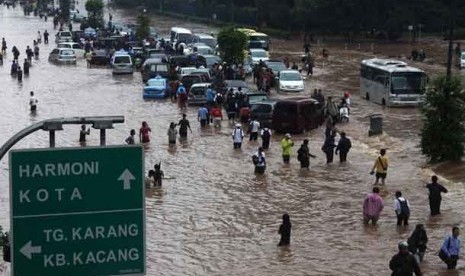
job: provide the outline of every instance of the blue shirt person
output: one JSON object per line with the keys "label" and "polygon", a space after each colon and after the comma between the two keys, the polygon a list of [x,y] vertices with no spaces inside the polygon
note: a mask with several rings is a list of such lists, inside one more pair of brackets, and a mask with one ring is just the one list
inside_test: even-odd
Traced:
{"label": "blue shirt person", "polygon": [[198,111],[198,119],[200,122],[202,127],[206,126],[208,121],[209,110],[204,106],[202,106]]}
{"label": "blue shirt person", "polygon": [[440,254],[439,254],[441,259],[447,264],[449,270],[450,269],[455,269],[460,253],[461,241],[458,236],[460,231],[458,227],[453,227],[452,231],[452,235],[446,237],[442,245]]}

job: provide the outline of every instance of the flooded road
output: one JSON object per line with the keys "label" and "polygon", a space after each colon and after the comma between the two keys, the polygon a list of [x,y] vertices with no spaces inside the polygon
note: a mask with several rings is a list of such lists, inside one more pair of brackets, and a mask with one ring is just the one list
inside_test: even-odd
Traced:
{"label": "flooded road", "polygon": [[[251,156],[260,144],[246,141],[241,150],[233,150],[231,138],[232,125],[223,120],[221,131],[210,128],[201,129],[196,121],[196,108],[187,108],[193,131],[187,142],[170,147],[166,133],[170,122],[178,122],[181,113],[177,106],[168,101],[143,101],[142,96],[142,82],[138,72],[131,76],[112,76],[111,70],[100,68],[87,69],[83,59],[75,66],[58,66],[47,62],[48,54],[55,45],[52,38],[49,45],[40,45],[41,55],[30,69],[30,75],[20,83],[9,75],[12,45],[18,46],[23,59],[26,46],[31,44],[39,29],[42,33],[46,28],[54,36],[52,22],[45,22],[36,17],[24,17],[21,8],[9,9],[0,5],[0,36],[7,39],[9,50],[4,64],[0,69],[0,143],[4,143],[12,135],[34,122],[55,117],[104,115],[125,115],[126,122],[107,132],[108,145],[122,144],[131,129],[138,129],[142,121],[147,121],[152,130],[151,142],[144,153],[146,170],[161,161],[166,178],[162,188],[147,191],[147,275],[389,275],[388,262],[397,251],[397,242],[408,237],[416,223],[424,223],[430,240],[423,268],[427,275],[459,275],[465,271],[465,264],[460,260],[458,271],[448,273],[436,255],[443,238],[453,224],[462,226],[465,213],[464,191],[462,183],[445,183],[450,193],[444,196],[441,217],[430,218],[425,184],[432,172],[422,169],[424,161],[417,148],[419,115],[416,109],[384,109],[357,97],[359,59],[370,54],[328,48],[336,57],[323,68],[315,68],[316,76],[308,81],[307,94],[315,87],[322,87],[325,93],[339,95],[348,88],[353,94],[353,121],[340,127],[354,140],[347,164],[336,163],[328,166],[320,149],[323,142],[323,129],[318,129],[304,135],[292,136],[295,143],[290,167],[282,165],[279,133],[274,136],[267,157],[267,173],[263,176],[254,176]],[[386,186],[382,192],[385,202],[385,209],[377,227],[364,227],[361,217],[361,208],[364,197],[372,188],[372,178],[368,173],[381,147],[389,148],[390,170]],[[0,163],[0,225],[9,228],[8,160],[7,156]],[[398,230],[392,203],[397,189],[401,189],[413,207],[409,226]],[[318,156],[312,162],[310,171],[300,171],[295,153],[304,138],[310,139],[310,151]],[[291,247],[278,249],[278,228],[284,212],[290,213],[292,225]],[[387,135],[368,138],[367,114],[384,113]],[[66,126],[64,131],[57,133],[57,147],[78,146],[79,130],[77,126]],[[206,26],[155,17],[153,24],[163,33],[175,25],[188,26],[195,30],[208,30]],[[15,148],[48,147],[48,133],[38,132],[21,141]],[[30,115],[28,103],[30,90],[35,91],[39,102],[37,115]],[[288,53],[298,53],[300,47],[291,44],[284,46],[277,41],[273,46],[279,56],[285,48]],[[99,136],[97,130],[91,130],[87,145],[99,145]],[[125,14],[112,10],[114,18],[127,18]]]}

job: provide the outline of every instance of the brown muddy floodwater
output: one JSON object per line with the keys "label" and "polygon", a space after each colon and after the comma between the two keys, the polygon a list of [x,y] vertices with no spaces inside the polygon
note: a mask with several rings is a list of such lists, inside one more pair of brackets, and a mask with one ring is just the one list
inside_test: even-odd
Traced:
{"label": "brown muddy floodwater", "polygon": [[[330,51],[329,63],[324,65],[318,60],[315,76],[307,80],[307,94],[317,86],[327,94],[340,95],[347,89],[353,93],[352,122],[341,126],[354,141],[347,164],[326,165],[320,148],[323,142],[323,128],[293,138],[296,144],[290,166],[284,166],[281,161],[280,134],[275,135],[267,154],[267,173],[263,176],[254,175],[250,157],[260,144],[246,141],[241,150],[233,150],[230,134],[233,125],[223,120],[221,131],[210,128],[201,129],[196,121],[196,108],[189,107],[187,112],[194,131],[186,143],[169,146],[166,133],[170,122],[179,120],[181,111],[169,101],[143,101],[142,96],[142,81],[139,73],[129,76],[112,76],[111,71],[103,68],[88,69],[82,59],[74,66],[58,66],[47,62],[48,54],[54,46],[52,38],[50,45],[41,45],[41,57],[34,62],[29,76],[20,84],[9,75],[10,51],[0,71],[0,143],[5,142],[10,136],[34,122],[55,117],[100,115],[124,115],[127,121],[108,132],[108,145],[122,144],[130,129],[138,129],[143,120],[152,127],[152,142],[145,150],[145,166],[147,170],[160,160],[167,179],[161,189],[147,191],[147,275],[389,275],[388,262],[397,249],[398,241],[406,239],[417,223],[425,223],[430,240],[423,268],[427,275],[459,275],[465,271],[465,264],[460,260],[457,272],[448,272],[435,254],[452,225],[464,226],[465,205],[463,184],[459,182],[445,182],[450,192],[443,199],[443,215],[430,218],[425,184],[432,173],[424,168],[424,160],[418,150],[419,115],[417,109],[388,109],[365,101],[358,96],[358,68],[360,60],[374,55],[364,51],[345,50],[343,45],[326,45]],[[383,193],[386,207],[377,227],[364,227],[361,218],[361,207],[364,197],[372,188],[372,177],[368,174],[378,150],[383,147],[389,148],[390,172]],[[31,44],[39,29],[42,33],[46,28],[54,36],[52,22],[45,22],[36,17],[24,17],[21,8],[12,9],[0,5],[0,36],[6,38],[10,50],[16,44],[23,58],[26,46]],[[9,182],[8,160],[6,156],[0,163],[0,225],[9,228]],[[396,228],[393,204],[395,190],[402,190],[412,205],[411,225],[401,229]],[[319,157],[312,162],[310,171],[300,171],[295,153],[304,138],[310,139],[310,150]],[[293,226],[291,244],[288,248],[277,248],[278,228],[284,212],[289,212]],[[188,27],[196,31],[211,32],[207,26],[156,16],[152,24],[165,34],[172,25]],[[271,55],[297,58],[302,51],[300,43],[274,40]],[[385,135],[368,138],[367,114],[382,113],[385,119]],[[78,146],[79,126],[66,126],[65,130],[57,134],[57,147]],[[48,133],[38,132],[21,141],[15,148],[39,148],[48,146]],[[39,102],[37,115],[31,115],[27,107],[30,90],[35,90]],[[385,49],[410,53],[410,45],[383,45]],[[99,132],[91,130],[87,145],[99,145]],[[442,65],[417,64],[433,74],[442,69]],[[114,19],[130,20],[129,15],[113,9]],[[432,49],[445,50],[443,43],[438,42]]]}

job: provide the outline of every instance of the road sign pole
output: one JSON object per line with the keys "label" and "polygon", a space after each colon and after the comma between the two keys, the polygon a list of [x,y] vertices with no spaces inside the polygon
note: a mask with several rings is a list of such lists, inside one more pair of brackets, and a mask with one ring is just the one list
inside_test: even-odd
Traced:
{"label": "road sign pole", "polygon": [[104,129],[100,129],[100,144],[101,146],[105,146],[106,142],[106,130]]}
{"label": "road sign pole", "polygon": [[49,133],[49,146],[50,148],[54,148],[55,146],[55,130],[50,130]]}

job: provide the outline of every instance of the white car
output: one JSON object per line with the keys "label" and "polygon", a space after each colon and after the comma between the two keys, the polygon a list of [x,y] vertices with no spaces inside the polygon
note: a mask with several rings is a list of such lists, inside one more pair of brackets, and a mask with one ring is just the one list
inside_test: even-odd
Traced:
{"label": "white car", "polygon": [[195,67],[180,67],[177,71],[177,73],[179,77],[180,80],[183,76],[189,75],[192,72],[198,69]]}
{"label": "white car", "polygon": [[57,47],[60,48],[62,48],[73,49],[75,53],[77,58],[84,58],[85,51],[80,45],[80,44],[73,42],[61,42],[63,43],[59,43]]}
{"label": "white car", "polygon": [[305,90],[303,77],[302,76],[300,72],[296,70],[283,70],[279,72],[279,76],[277,78],[277,92],[301,92]]}
{"label": "white car", "polygon": [[461,52],[460,59],[459,67],[460,69],[464,69],[465,67],[465,51],[463,52]]}
{"label": "white car", "polygon": [[212,48],[206,45],[197,45],[192,47],[192,51],[201,55],[208,55],[213,54],[213,52]]}
{"label": "white car", "polygon": [[257,64],[261,61],[265,61],[269,60],[269,56],[267,51],[263,49],[250,49],[249,52],[249,63],[253,65]]}
{"label": "white car", "polygon": [[63,42],[71,42],[73,41],[72,34],[70,31],[59,31],[56,35],[56,39],[55,41],[57,44]]}

